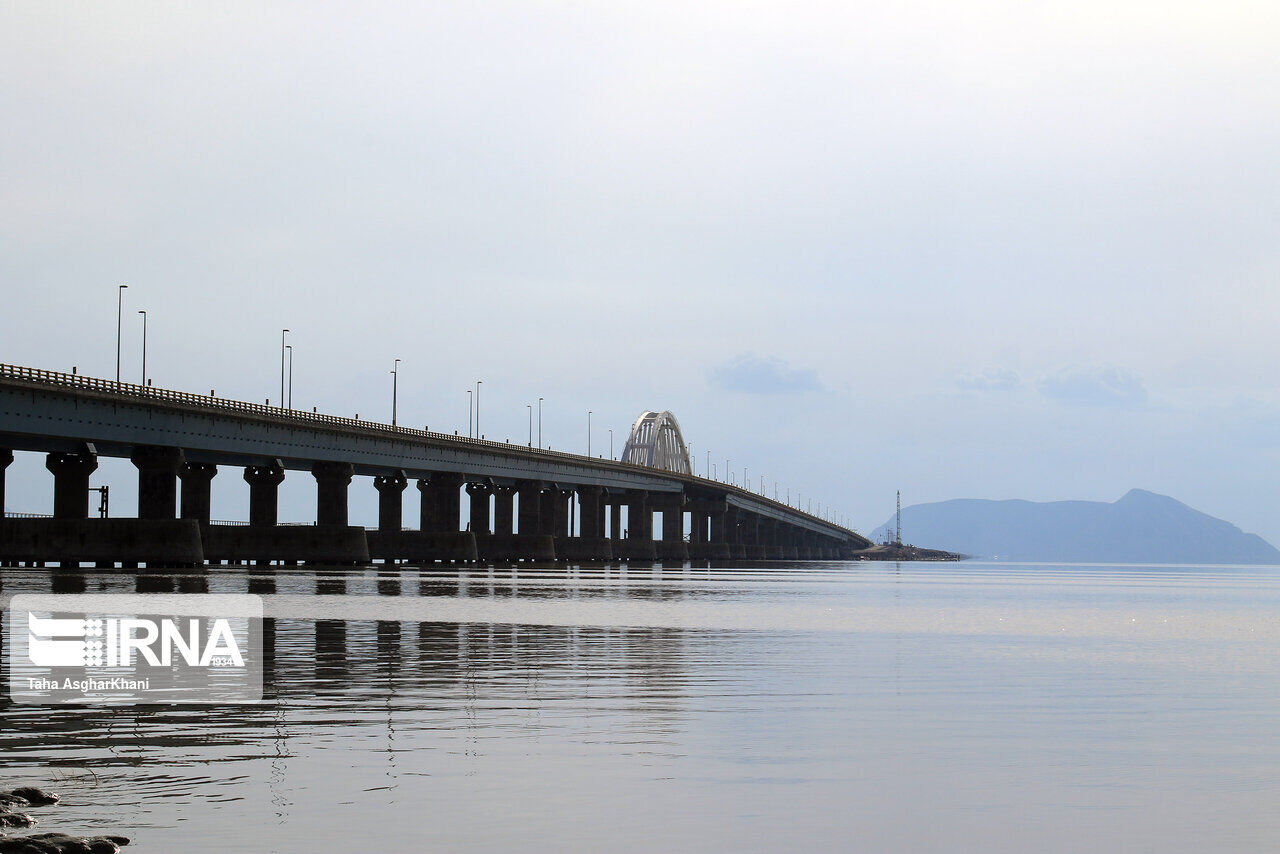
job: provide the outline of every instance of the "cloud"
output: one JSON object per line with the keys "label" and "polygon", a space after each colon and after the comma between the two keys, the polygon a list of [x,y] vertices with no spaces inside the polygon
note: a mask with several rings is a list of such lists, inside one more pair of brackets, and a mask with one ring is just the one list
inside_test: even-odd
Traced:
{"label": "cloud", "polygon": [[711,384],[724,390],[760,394],[795,393],[822,389],[816,373],[812,369],[791,368],[787,362],[775,356],[762,357],[752,352],[735,357],[711,370],[709,377]]}
{"label": "cloud", "polygon": [[960,389],[982,391],[1006,391],[1014,389],[1021,385],[1021,377],[1015,372],[1008,369],[989,369],[977,375],[969,374],[959,377],[956,382]]}
{"label": "cloud", "polygon": [[1105,406],[1137,406],[1147,401],[1147,392],[1140,378],[1126,369],[1113,366],[1091,366],[1087,367],[1070,367],[1044,378],[1039,385],[1041,393],[1052,399],[1071,404]]}

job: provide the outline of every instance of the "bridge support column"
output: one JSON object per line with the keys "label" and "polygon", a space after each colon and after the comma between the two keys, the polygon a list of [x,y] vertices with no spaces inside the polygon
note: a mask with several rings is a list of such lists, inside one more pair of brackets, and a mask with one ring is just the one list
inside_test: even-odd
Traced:
{"label": "bridge support column", "polygon": [[628,494],[628,525],[625,549],[628,560],[649,561],[656,560],[657,553],[653,538],[652,521],[652,511],[650,506],[648,492],[637,492]]}
{"label": "bridge support column", "polygon": [[[610,541],[604,537],[604,488],[599,486],[587,485],[576,488],[580,511],[580,521],[578,536],[557,536],[555,540],[556,559],[566,561],[605,561],[611,559],[613,553]],[[571,517],[569,512],[573,491],[562,491],[556,506],[565,508],[565,526],[567,527]]]}
{"label": "bridge support column", "polygon": [[722,501],[709,508],[710,526],[710,536],[709,559],[717,561],[728,561],[732,559],[732,546],[730,540],[731,535],[730,526],[732,522],[728,505]]}
{"label": "bridge support column", "polygon": [[12,450],[8,449],[0,448],[0,518],[2,518],[5,499],[5,473],[8,466],[12,463],[14,458]]}
{"label": "bridge support column", "polygon": [[813,560],[817,558],[817,550],[815,544],[816,536],[812,533],[808,531],[802,531],[799,538],[798,547],[799,557],[803,560]]}
{"label": "bridge support column", "polygon": [[656,547],[658,557],[662,560],[682,563],[689,558],[687,547],[683,536],[684,494],[670,495],[654,496],[654,508],[662,513],[661,538]]}
{"label": "bridge support column", "polygon": [[622,502],[619,498],[612,499],[609,504],[610,512],[610,539],[615,542],[621,540],[622,528],[621,516]]}
{"label": "bridge support column", "polygon": [[694,509],[690,511],[690,544],[705,545],[708,541],[708,533],[707,529],[708,515],[706,511],[702,509]]}
{"label": "bridge support column", "polygon": [[278,522],[278,488],[286,476],[283,468],[278,460],[271,466],[249,466],[245,468],[243,476],[250,488],[249,524],[254,527],[274,527]]}
{"label": "bridge support column", "polygon": [[541,519],[543,482],[538,481],[524,480],[517,483],[517,491],[519,495],[518,524],[519,534],[523,536],[543,534]]}
{"label": "bridge support column", "polygon": [[407,486],[407,478],[403,471],[399,471],[394,474],[375,476],[374,485],[379,495],[379,518],[378,530],[382,532],[400,532],[403,527],[403,494]]}
{"label": "bridge support column", "polygon": [[742,515],[742,527],[744,547],[744,554],[748,559],[761,560],[765,558],[765,552],[760,535],[760,525],[762,520],[759,514],[745,511]]}
{"label": "bridge support column", "polygon": [[349,463],[326,461],[319,461],[312,464],[312,472],[317,484],[317,524],[324,526],[339,526],[344,527],[348,525],[348,488],[354,473],[353,466]]}
{"label": "bridge support column", "polygon": [[193,519],[202,524],[206,525],[210,523],[211,509],[211,482],[218,472],[217,466],[209,463],[199,463],[185,462],[178,472],[180,483],[180,516],[184,519]]}
{"label": "bridge support column", "polygon": [[418,478],[416,484],[420,497],[419,530],[423,532],[433,531],[435,519],[434,494],[430,482],[427,478]]}
{"label": "bridge support column", "polygon": [[604,539],[604,522],[603,487],[589,485],[577,487],[580,510],[580,529],[579,533],[582,539]]}
{"label": "bridge support column", "polygon": [[728,507],[726,514],[726,538],[729,545],[731,559],[737,561],[743,560],[747,558],[744,540],[743,511],[734,507]]}
{"label": "bridge support column", "polygon": [[430,479],[430,484],[434,497],[434,519],[432,530],[439,532],[456,533],[461,530],[461,508],[459,491],[465,481],[463,474],[442,472],[433,474]]}
{"label": "bridge support column", "polygon": [[779,538],[780,523],[774,519],[762,518],[759,530],[761,544],[764,549],[765,560],[783,560],[782,550]]}
{"label": "bridge support column", "polygon": [[487,483],[474,482],[466,484],[466,490],[470,497],[470,530],[478,537],[490,535],[490,497],[493,493],[493,488]]}
{"label": "bridge support column", "polygon": [[547,494],[551,495],[553,535],[559,540],[570,536],[570,504],[574,491],[564,488],[551,489]]}
{"label": "bridge support column", "polygon": [[510,536],[514,534],[514,498],[516,491],[516,487],[503,485],[494,487],[494,534],[498,536]]}
{"label": "bridge support column", "polygon": [[784,559],[791,560],[799,560],[799,549],[800,531],[793,525],[789,524],[785,524],[783,528],[783,551]]}
{"label": "bridge support column", "polygon": [[138,470],[138,519],[173,519],[177,517],[177,478],[184,461],[183,451],[179,448],[148,446],[137,446],[129,457]]}
{"label": "bridge support column", "polygon": [[453,473],[435,473],[429,478],[418,478],[419,499],[419,531],[401,531],[402,490],[407,489],[407,479],[402,471],[385,478],[375,478],[375,485],[379,490],[379,532],[366,534],[372,556],[384,560],[402,560],[419,563],[476,561],[477,557],[476,540],[472,533],[460,531],[460,506],[458,493],[463,478]]}
{"label": "bridge support column", "polygon": [[688,545],[689,558],[696,563],[704,563],[710,559],[711,555],[708,527],[710,513],[707,501],[689,501],[687,505],[689,509],[690,523],[690,537]]}
{"label": "bridge support column", "polygon": [[89,500],[88,495],[88,479],[97,466],[97,454],[87,452],[75,453],[65,453],[53,452],[46,457],[46,467],[54,476],[54,517],[61,519],[83,519],[88,517]]}

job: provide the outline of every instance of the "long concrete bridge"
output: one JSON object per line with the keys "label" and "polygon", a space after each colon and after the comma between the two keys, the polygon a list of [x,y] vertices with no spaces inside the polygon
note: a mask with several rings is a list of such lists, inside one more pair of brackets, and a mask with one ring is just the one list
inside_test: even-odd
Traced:
{"label": "long concrete bridge", "polygon": [[[89,562],[101,565],[183,565],[226,561],[301,562],[566,560],[697,561],[852,558],[872,544],[856,532],[742,488],[677,471],[510,444],[16,366],[0,365],[0,507],[4,496],[4,471],[16,451],[44,452],[52,481],[52,518],[0,520],[0,563]],[[102,456],[130,458],[138,470],[138,518],[89,519],[89,478]],[[249,486],[248,526],[213,524],[210,519],[210,487],[221,466],[240,468]],[[315,526],[277,525],[277,490],[290,470],[310,473],[318,488]],[[372,475],[379,497],[379,527],[368,531],[348,524],[348,489],[354,475]],[[409,481],[415,479],[420,503],[419,530],[402,530],[402,504]],[[469,494],[469,520],[462,519],[462,489]],[[575,530],[571,501],[576,495],[579,511]],[[660,529],[654,532],[654,512],[661,513]],[[685,541],[685,513],[691,534]]]}

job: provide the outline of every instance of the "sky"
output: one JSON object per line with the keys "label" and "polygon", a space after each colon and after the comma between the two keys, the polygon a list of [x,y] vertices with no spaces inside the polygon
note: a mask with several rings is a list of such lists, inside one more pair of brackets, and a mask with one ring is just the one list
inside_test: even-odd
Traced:
{"label": "sky", "polygon": [[[674,411],[703,473],[706,463],[838,510],[863,532],[886,520],[899,489],[905,505],[960,497],[1115,500],[1133,487],[1164,493],[1280,544],[1280,336],[1280,7],[1271,2],[586,2],[513,3],[8,3],[0,11],[0,361],[114,377],[117,285],[125,282],[123,378],[140,377],[141,317],[148,310],[148,375],[157,386],[279,403],[279,330],[288,326],[295,357],[294,406],[389,421],[393,359],[399,362],[399,423],[467,432],[468,389],[481,379],[481,432],[523,442],[531,404],[544,397],[543,439],[556,449],[586,451],[588,410],[597,454],[645,409]],[[23,457],[9,470],[8,510],[47,512],[53,487],[38,458]],[[215,480],[215,518],[246,518],[248,489],[233,470]],[[311,519],[315,486],[292,474],[282,492],[282,518]],[[115,460],[98,471],[120,502],[130,501],[132,467]],[[375,520],[375,491],[359,479],[352,489],[353,522]]]}

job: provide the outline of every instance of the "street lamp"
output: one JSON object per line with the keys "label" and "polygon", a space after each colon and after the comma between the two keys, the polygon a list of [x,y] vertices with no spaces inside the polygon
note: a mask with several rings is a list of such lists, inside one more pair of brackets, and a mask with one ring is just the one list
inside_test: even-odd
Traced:
{"label": "street lamp", "polygon": [[706,453],[706,466],[704,470],[704,478],[710,475],[712,468],[710,457],[710,453],[709,448]]}
{"label": "street lamp", "polygon": [[142,356],[142,385],[146,387],[146,356],[147,334],[147,310],[141,310],[137,312],[143,316]]}
{"label": "street lamp", "polygon": [[285,335],[291,331],[288,328],[282,329],[281,342],[281,391],[280,400],[283,404],[285,396],[285,374],[286,352]]}
{"label": "street lamp", "polygon": [[726,482],[730,482],[731,478],[731,474],[730,467],[731,459],[726,459]]}
{"label": "street lamp", "polygon": [[474,399],[472,390],[468,389],[466,392],[468,395],[469,406],[468,413],[468,436],[473,438],[473,403]]}
{"label": "street lamp", "polygon": [[475,433],[477,438],[481,436],[481,430],[479,421],[480,405],[480,386],[483,382],[477,379],[476,384],[475,407]]}
{"label": "street lamp", "polygon": [[533,426],[533,404],[527,404],[528,411],[528,432],[529,430],[528,446],[532,448]]}
{"label": "street lamp", "polygon": [[591,457],[591,429],[592,411],[588,411],[587,449],[587,456]]}
{"label": "street lamp", "polygon": [[540,397],[538,399],[538,437],[540,450],[543,446],[542,441],[542,405],[544,398]]}
{"label": "street lamp", "polygon": [[288,376],[287,399],[287,408],[291,411],[293,367],[293,345],[286,345],[288,356]]}
{"label": "street lamp", "polygon": [[397,417],[398,374],[398,363],[402,360],[398,358],[394,360],[392,373],[393,377],[393,401],[391,426],[396,427]]}
{"label": "street lamp", "polygon": [[122,302],[123,290],[128,288],[128,284],[119,284],[118,289],[117,335],[117,351],[116,374],[116,381],[120,383],[121,375],[121,347],[122,325]]}
{"label": "street lamp", "polygon": [[609,429],[610,443],[610,454],[611,460],[614,459],[614,432],[612,428]]}

